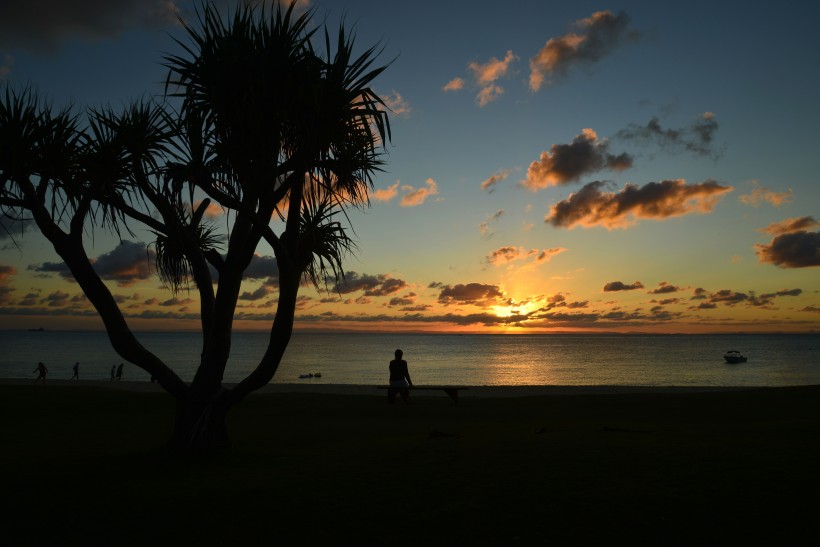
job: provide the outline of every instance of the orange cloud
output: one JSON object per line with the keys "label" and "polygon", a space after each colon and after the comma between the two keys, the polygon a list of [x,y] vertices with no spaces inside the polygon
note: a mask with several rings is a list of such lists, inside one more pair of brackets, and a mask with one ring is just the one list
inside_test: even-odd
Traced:
{"label": "orange cloud", "polygon": [[446,92],[452,91],[456,91],[460,90],[464,88],[465,84],[464,80],[460,77],[456,77],[444,85],[442,89]]}
{"label": "orange cloud", "polygon": [[[471,72],[474,85],[480,89],[476,97],[476,102],[479,107],[483,107],[499,98],[504,92],[504,88],[497,84],[498,80],[507,76],[513,62],[519,58],[511,51],[507,51],[503,59],[492,57],[485,64],[475,61],[468,63],[468,68]],[[445,92],[461,90],[465,87],[466,83],[461,77],[456,77],[442,87]]]}
{"label": "orange cloud", "polygon": [[607,152],[609,144],[607,140],[599,140],[595,131],[587,127],[569,144],[553,144],[551,150],[542,152],[539,160],[532,162],[528,169],[526,177],[522,182],[524,186],[534,191],[556,185],[565,184],[579,180],[584,175],[607,169],[621,171],[632,167],[632,158],[627,154],[614,155]]}
{"label": "orange cloud", "polygon": [[694,213],[710,213],[723,195],[733,190],[731,186],[724,186],[712,180],[696,184],[689,185],[682,179],[651,182],[641,187],[629,183],[618,193],[600,191],[605,184],[599,181],[587,184],[579,191],[570,195],[567,199],[553,205],[544,221],[556,227],[572,228],[577,225],[584,227],[602,226],[608,229],[624,228],[634,224],[638,218],[664,219]]}
{"label": "orange cloud", "polygon": [[425,182],[426,186],[418,188],[408,185],[402,185],[402,191],[406,192],[402,197],[399,205],[403,207],[412,207],[422,205],[428,197],[439,194],[436,181],[429,177]]}
{"label": "orange cloud", "polygon": [[482,190],[487,190],[491,192],[493,191],[495,185],[506,179],[512,173],[512,169],[505,169],[497,172],[492,175],[488,178],[483,181],[480,186]]}
{"label": "orange cloud", "polygon": [[479,106],[483,107],[500,97],[504,93],[504,89],[500,86],[492,84],[482,88],[476,97],[476,101]]}
{"label": "orange cloud", "polygon": [[[214,201],[212,201],[207,207],[204,213],[205,217],[213,219],[218,217],[224,214],[224,210],[219,204]],[[198,210],[203,200],[199,200],[194,203],[193,210]]]}
{"label": "orange cloud", "polygon": [[761,231],[775,235],[803,231],[820,226],[820,222],[816,221],[812,216],[803,216],[805,217],[789,218],[779,222],[772,223]]}
{"label": "orange cloud", "polygon": [[381,202],[388,202],[397,196],[399,184],[398,180],[396,183],[390,186],[385,189],[376,189],[371,196],[373,200]]}
{"label": "orange cloud", "polygon": [[410,104],[402,97],[400,93],[392,89],[392,93],[383,95],[382,96],[386,106],[395,116],[408,117],[412,111]]}
{"label": "orange cloud", "polygon": [[578,29],[578,33],[571,33],[555,38],[549,39],[545,45],[530,61],[530,72],[529,85],[532,91],[538,91],[551,78],[564,76],[573,65],[596,63],[617,46],[627,34],[628,17],[624,12],[614,15],[609,11],[594,12],[590,17],[576,21],[574,26]]}
{"label": "orange cloud", "polygon": [[535,249],[527,250],[522,247],[505,246],[495,250],[491,254],[486,257],[486,262],[495,266],[502,265],[517,260],[532,258],[536,264],[540,264],[549,261],[552,257],[567,250],[559,247],[541,250]]}
{"label": "orange cloud", "polygon": [[500,78],[506,76],[511,63],[518,58],[509,49],[505,55],[504,59],[500,60],[494,57],[487,62],[482,64],[477,62],[473,62],[469,63],[468,67],[472,72],[476,82],[481,86],[486,86],[493,83]]}
{"label": "orange cloud", "polygon": [[793,194],[791,189],[785,192],[775,192],[764,187],[758,186],[755,182],[755,187],[750,193],[739,196],[739,200],[744,204],[749,206],[758,207],[761,203],[766,202],[778,208],[783,204],[791,202],[793,198]]}

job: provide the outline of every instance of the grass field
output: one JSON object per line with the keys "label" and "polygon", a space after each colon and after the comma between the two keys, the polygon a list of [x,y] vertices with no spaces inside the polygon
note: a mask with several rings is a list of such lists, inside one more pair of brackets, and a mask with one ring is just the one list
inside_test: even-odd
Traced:
{"label": "grass field", "polygon": [[173,404],[167,396],[90,387],[0,386],[3,484],[3,544],[8,545],[302,545],[331,544],[388,545],[688,545],[815,545],[815,519],[820,507],[820,386],[715,393],[629,394],[480,398],[465,395],[457,407],[445,398],[417,397],[411,406],[385,404],[384,395],[268,394],[252,396],[230,415],[232,449],[194,462],[169,455],[162,447],[171,427]]}

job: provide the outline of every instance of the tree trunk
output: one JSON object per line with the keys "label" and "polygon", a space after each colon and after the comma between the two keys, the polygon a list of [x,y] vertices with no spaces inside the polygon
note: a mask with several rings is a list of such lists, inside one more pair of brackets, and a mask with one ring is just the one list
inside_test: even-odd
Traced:
{"label": "tree trunk", "polygon": [[224,388],[220,388],[209,397],[199,397],[192,391],[185,397],[178,399],[174,431],[168,443],[171,449],[180,453],[196,455],[204,455],[217,450],[229,448],[230,443],[227,431],[226,420],[227,414],[232,405],[225,395],[229,392]]}

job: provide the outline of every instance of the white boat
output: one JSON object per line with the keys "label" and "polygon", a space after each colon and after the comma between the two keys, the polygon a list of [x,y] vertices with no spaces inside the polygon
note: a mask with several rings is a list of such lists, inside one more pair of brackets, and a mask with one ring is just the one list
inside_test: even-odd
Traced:
{"label": "white boat", "polygon": [[731,350],[724,354],[724,358],[727,363],[734,364],[746,362],[747,358],[738,351],[734,350]]}

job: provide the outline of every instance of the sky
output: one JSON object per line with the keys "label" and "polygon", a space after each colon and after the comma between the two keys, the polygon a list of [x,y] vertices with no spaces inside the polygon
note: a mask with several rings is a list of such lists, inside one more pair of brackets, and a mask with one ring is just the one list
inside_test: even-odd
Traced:
{"label": "sky", "polygon": [[[813,1],[782,2],[532,1],[485,2],[309,1],[298,8],[314,10],[314,24],[355,28],[358,52],[378,43],[386,70],[372,85],[391,108],[392,141],[387,145],[385,170],[376,177],[370,207],[349,214],[359,250],[345,260],[346,281],[321,290],[301,288],[296,330],[512,333],[599,333],[818,332],[820,328],[820,188],[816,164],[820,118],[820,4]],[[193,3],[170,0],[1,0],[0,5],[0,79],[13,86],[32,85],[56,106],[118,106],[140,97],[163,94],[162,54],[179,51],[172,38],[184,38],[176,17],[191,18]],[[0,328],[101,329],[102,324],[56,254],[36,231],[18,227],[0,234]],[[97,232],[88,252],[135,330],[198,329],[197,295],[163,290],[151,263],[151,233],[141,230],[121,241]],[[276,302],[276,268],[270,249],[262,247],[245,276],[235,327],[268,330]]]}

